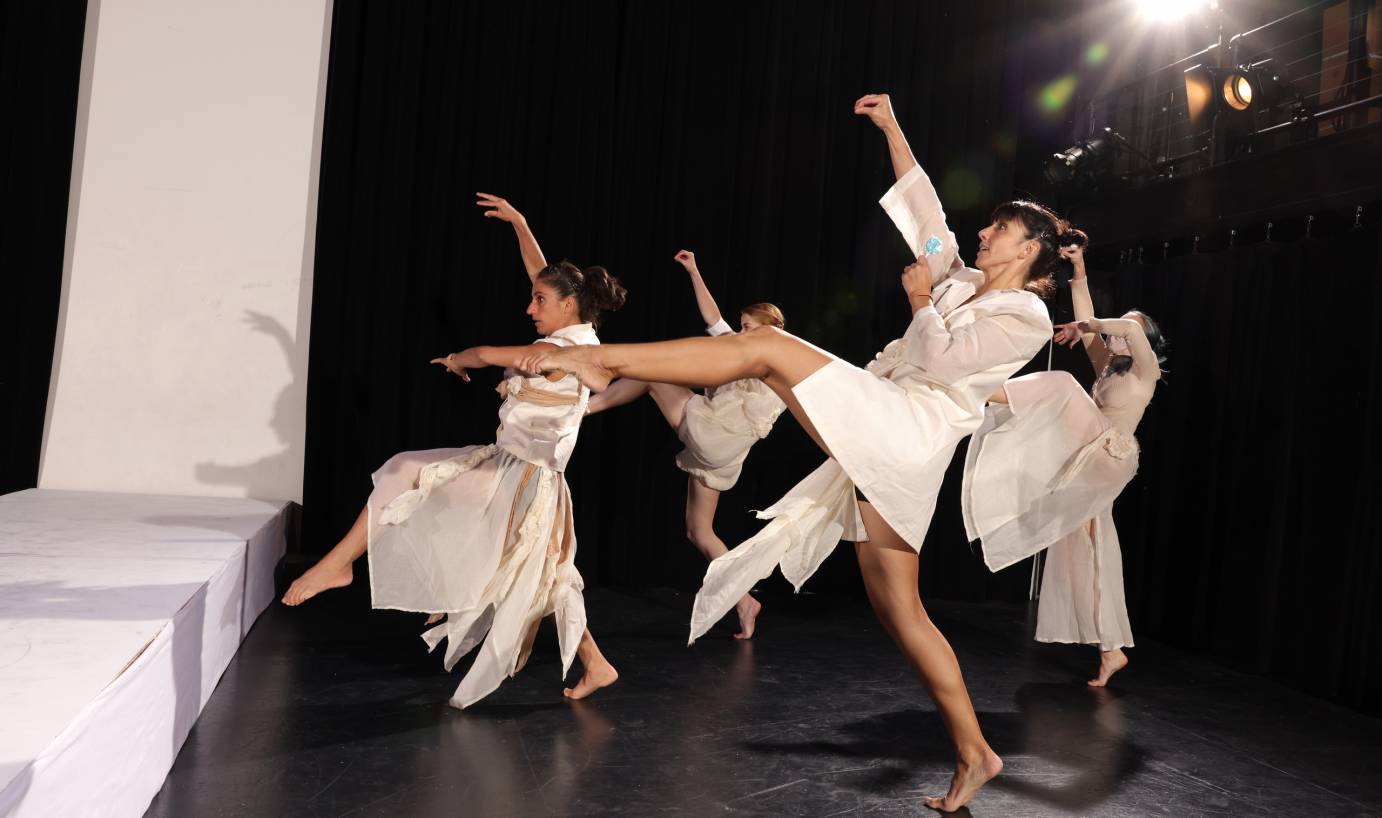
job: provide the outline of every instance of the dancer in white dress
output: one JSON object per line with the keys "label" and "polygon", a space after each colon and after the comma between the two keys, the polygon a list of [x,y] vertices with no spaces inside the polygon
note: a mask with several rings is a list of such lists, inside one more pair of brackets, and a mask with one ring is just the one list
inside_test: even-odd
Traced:
{"label": "dancer in white dress", "polygon": [[1065,224],[1046,209],[1025,201],[999,206],[992,224],[980,232],[976,269],[964,267],[932,186],[915,161],[885,95],[868,95],[855,102],[855,112],[868,117],[886,134],[897,183],[881,201],[916,252],[919,261],[907,267],[901,280],[913,317],[904,337],[891,343],[867,369],[857,368],[787,333],[769,328],[723,337],[541,350],[520,364],[527,371],[571,371],[594,389],[618,375],[705,388],[749,377],[762,379],[776,392],[830,459],[761,516],[771,520],[760,534],[711,563],[693,618],[692,638],[729,610],[748,588],[778,565],[794,584],[807,578],[841,538],[853,540],[870,601],[885,629],[901,649],[936,702],[956,749],[957,765],[948,793],[925,802],[937,810],[961,808],[1003,765],[982,734],[953,651],[926,614],[918,595],[918,555],[942,479],[956,444],[981,424],[986,399],[1044,346],[1052,330],[1045,304],[1030,288],[1047,291]]}
{"label": "dancer in white dress", "polygon": [[617,680],[617,672],[603,656],[586,626],[581,578],[574,565],[576,548],[570,498],[563,472],[574,447],[590,393],[573,375],[528,377],[512,366],[535,351],[576,344],[599,344],[595,329],[601,312],[621,307],[626,294],[622,286],[601,267],[580,269],[566,261],[547,267],[520,217],[515,224],[533,285],[528,311],[541,338],[528,346],[479,346],[432,360],[468,382],[470,368],[506,366],[496,441],[489,445],[401,453],[391,458],[373,475],[374,489],[349,534],[289,588],[282,602],[296,606],[322,591],[350,584],[354,559],[368,553],[373,607],[435,614],[429,624],[446,617],[423,635],[432,649],[447,637],[446,669],[483,641],[476,659],[450,701],[461,709],[485,697],[525,664],[541,620],[555,616],[564,677],[577,654],[584,668],[584,678],[564,695],[579,699]]}
{"label": "dancer in white dress", "polygon": [[[727,547],[714,531],[713,522],[720,494],[735,486],[751,447],[769,433],[786,405],[759,379],[742,379],[707,391],[703,395],[679,385],[621,378],[590,400],[590,414],[628,403],[646,394],[651,396],[686,448],[675,458],[678,467],[689,474],[685,516],[687,539],[710,561],[726,553]],[[699,270],[693,253],[683,249],[674,257],[688,272],[700,312],[710,336],[730,335],[735,332],[724,319]],[[779,308],[767,302],[745,306],[739,315],[740,331],[748,332],[762,326],[785,328],[785,320]],[[737,639],[751,639],[762,605],[747,592],[734,604],[740,624]]]}
{"label": "dancer in white dress", "polygon": [[1134,434],[1160,379],[1164,340],[1154,320],[1135,310],[1118,319],[1095,319],[1081,243],[1061,248],[1074,267],[1071,286],[1076,321],[1058,328],[1054,340],[1072,346],[1082,340],[1098,377],[1089,396],[1067,372],[1039,373],[1010,381],[994,399],[984,423],[970,444],[963,493],[966,525],[971,539],[982,539],[986,563],[995,571],[1047,548],[1036,630],[1037,641],[1096,645],[1100,650],[1100,669],[1089,685],[1101,687],[1129,662],[1123,649],[1134,645],[1125,602],[1120,545],[1112,515],[1112,504],[1137,471],[1139,449]]}

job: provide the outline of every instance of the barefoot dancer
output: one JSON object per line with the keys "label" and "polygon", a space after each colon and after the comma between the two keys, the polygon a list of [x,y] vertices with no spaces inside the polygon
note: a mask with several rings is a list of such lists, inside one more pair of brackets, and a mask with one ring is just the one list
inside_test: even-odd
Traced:
{"label": "barefoot dancer", "polygon": [[[750,448],[769,433],[785,406],[779,397],[759,379],[744,379],[698,394],[683,386],[624,378],[613,382],[608,389],[591,399],[589,413],[594,413],[630,402],[649,393],[686,447],[676,458],[677,466],[689,474],[685,520],[688,540],[710,561],[727,552],[727,548],[714,531],[713,522],[720,494],[735,486]],[[734,335],[734,330],[725,322],[696,265],[694,254],[682,249],[674,258],[688,271],[706,330],[712,336]],[[771,303],[758,303],[744,308],[740,315],[740,330],[746,333],[764,325],[782,329],[786,323],[780,310]],[[738,639],[751,639],[762,605],[747,592],[734,604],[740,624]]]}
{"label": "barefoot dancer", "polygon": [[773,520],[759,534],[711,564],[693,616],[692,637],[699,636],[777,563],[797,586],[809,576],[841,538],[852,540],[873,608],[934,699],[956,748],[957,766],[948,794],[925,802],[938,810],[958,810],[1003,766],[983,737],[952,649],[927,616],[918,595],[918,555],[946,468],[957,443],[981,424],[985,400],[1045,344],[1052,330],[1045,304],[1027,287],[1047,289],[1062,225],[1046,208],[1017,201],[998,207],[992,224],[979,233],[978,270],[964,267],[931,184],[914,159],[884,95],[869,95],[856,102],[855,113],[867,116],[885,133],[898,182],[881,201],[919,256],[901,278],[914,317],[904,337],[889,344],[864,371],[783,332],[765,327],[735,336],[539,351],[524,362],[526,368],[573,371],[588,385],[602,385],[615,375],[698,386],[713,386],[752,376],[766,381],[831,459],[760,516]]}
{"label": "barefoot dancer", "polygon": [[983,539],[985,561],[994,572],[1048,547],[1038,612],[1037,641],[1097,645],[1101,652],[1099,671],[1088,685],[1102,687],[1129,662],[1122,649],[1133,645],[1123,588],[1121,552],[1112,516],[1112,504],[1137,470],[1139,449],[1133,434],[1159,382],[1164,342],[1154,321],[1136,310],[1118,319],[1094,319],[1083,257],[1083,233],[1079,241],[1060,250],[1075,268],[1071,283],[1076,322],[1059,326],[1054,340],[1072,346],[1081,339],[1098,376],[1090,397],[1068,373],[1039,373],[1010,381],[995,398],[984,424],[973,438],[966,462],[964,500],[966,525],[971,539]]}
{"label": "barefoot dancer", "polygon": [[446,636],[445,668],[449,668],[484,639],[477,658],[450,701],[461,709],[486,696],[525,664],[539,624],[546,616],[555,615],[564,676],[575,654],[580,656],[585,676],[564,695],[580,699],[618,679],[616,671],[600,652],[585,624],[582,580],[573,563],[576,549],[569,492],[563,472],[576,441],[590,392],[572,376],[527,377],[511,369],[517,360],[536,351],[574,344],[599,344],[594,328],[602,311],[620,308],[626,295],[622,285],[600,267],[579,269],[568,262],[547,266],[521,219],[514,222],[533,287],[528,311],[542,339],[532,345],[504,347],[478,346],[431,361],[469,382],[467,370],[487,366],[509,367],[499,390],[505,399],[499,410],[500,426],[495,444],[396,454],[373,475],[375,489],[347,536],[289,588],[282,602],[296,606],[322,591],[351,583],[353,561],[368,552],[373,607],[445,614],[448,620],[423,634],[432,649]]}

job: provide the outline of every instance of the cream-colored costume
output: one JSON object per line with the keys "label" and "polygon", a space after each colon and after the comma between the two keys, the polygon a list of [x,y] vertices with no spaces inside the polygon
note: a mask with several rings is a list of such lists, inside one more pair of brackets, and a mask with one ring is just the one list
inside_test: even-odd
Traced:
{"label": "cream-colored costume", "polygon": [[[590,393],[571,374],[555,382],[507,370],[499,391],[506,397],[499,411],[500,424],[494,445],[400,453],[373,474],[375,487],[369,499],[369,561],[373,607],[447,614],[447,620],[423,634],[432,649],[447,637],[446,669],[483,641],[473,665],[450,700],[455,707],[465,707],[489,694],[524,664],[541,620],[555,614],[564,676],[585,628],[583,582],[573,563],[576,549],[568,487],[563,472],[573,450]],[[540,341],[560,346],[600,343],[590,323],[566,327]]]}
{"label": "cream-colored costume", "polygon": [[[735,485],[751,447],[768,434],[785,407],[781,399],[759,379],[742,379],[693,395],[686,404],[682,422],[676,432],[686,448],[676,456],[676,464],[682,470],[699,479],[710,488],[725,492]],[[713,336],[733,334],[733,329],[722,319],[705,330]]]}
{"label": "cream-colored costume", "polygon": [[880,201],[916,255],[926,259],[933,275],[934,304],[917,311],[903,337],[890,343],[864,370],[836,358],[798,384],[792,391],[834,456],[758,517],[771,521],[757,535],[711,563],[692,613],[692,641],[716,622],[759,580],[777,566],[798,589],[842,539],[858,541],[867,538],[854,493],[855,485],[894,530],[919,552],[934,510],[936,496],[957,443],[981,425],[986,398],[1039,351],[1053,332],[1046,306],[1030,291],[995,291],[973,298],[985,275],[963,265],[934,189],[921,168],[913,167]]}
{"label": "cream-colored costume", "polygon": [[1095,320],[1085,279],[1073,279],[1072,290],[1076,319],[1088,321],[1092,331],[1106,335],[1111,354],[1132,355],[1131,369],[1120,375],[1105,369],[1093,387],[1091,399],[1068,373],[1039,373],[1010,381],[1006,386],[1009,403],[991,405],[984,423],[971,442],[966,464],[963,500],[966,526],[971,539],[982,539],[986,565],[996,571],[1049,547],[1039,606],[1037,640],[1098,645],[1103,651],[1134,645],[1124,598],[1120,547],[1112,516],[1112,504],[1137,471],[1139,448],[1133,435],[1160,377],[1158,361],[1139,323],[1124,319]]}

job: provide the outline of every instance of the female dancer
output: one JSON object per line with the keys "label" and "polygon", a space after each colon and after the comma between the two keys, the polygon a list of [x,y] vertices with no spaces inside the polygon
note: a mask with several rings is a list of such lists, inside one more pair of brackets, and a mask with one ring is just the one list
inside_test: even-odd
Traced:
{"label": "female dancer", "polygon": [[528,371],[570,371],[588,385],[601,386],[616,375],[706,387],[750,377],[761,378],[772,388],[831,459],[760,516],[773,520],[760,534],[711,563],[692,621],[693,638],[726,612],[745,590],[779,564],[787,578],[799,586],[841,538],[853,540],[869,598],[882,624],[912,664],[938,706],[957,751],[957,766],[947,795],[927,799],[927,806],[948,812],[964,805],[1003,765],[982,734],[953,651],[928,618],[918,595],[918,554],[953,447],[981,423],[985,399],[1046,344],[1052,330],[1046,307],[1031,288],[1046,289],[1065,224],[1041,206],[1017,201],[998,207],[992,224],[979,233],[978,270],[963,266],[932,186],[915,161],[885,95],[868,95],[855,102],[855,113],[868,116],[885,134],[898,183],[881,201],[919,255],[901,277],[913,318],[903,338],[891,342],[864,371],[782,331],[765,327],[734,336],[684,339],[657,343],[539,350],[520,363]]}
{"label": "female dancer", "polygon": [[1010,381],[997,395],[982,428],[976,432],[967,457],[964,492],[965,520],[971,539],[982,539],[986,563],[995,571],[1048,547],[1035,637],[1038,641],[1098,645],[1101,654],[1098,674],[1087,683],[1100,688],[1129,662],[1122,648],[1134,646],[1124,598],[1120,545],[1112,516],[1112,504],[1137,471],[1138,447],[1133,435],[1160,378],[1165,343],[1156,324],[1145,314],[1132,310],[1119,319],[1095,319],[1087,282],[1082,236],[1060,252],[1074,267],[1071,285],[1076,322],[1059,326],[1054,341],[1072,346],[1082,340],[1098,377],[1090,397],[1068,373],[1039,373]]}
{"label": "female dancer", "polygon": [[289,588],[282,602],[296,606],[324,590],[350,584],[353,561],[368,552],[373,607],[445,614],[448,620],[423,634],[432,649],[447,637],[446,669],[484,640],[476,660],[450,701],[462,709],[487,695],[526,663],[538,626],[544,617],[555,615],[564,677],[575,654],[580,656],[585,676],[564,695],[580,699],[617,680],[617,672],[601,653],[585,623],[582,580],[573,563],[576,549],[569,493],[563,471],[573,449],[590,392],[572,376],[527,377],[512,368],[517,360],[538,351],[576,344],[599,344],[595,331],[601,312],[622,307],[626,290],[601,267],[580,269],[567,262],[538,267],[542,256],[521,218],[514,225],[533,282],[528,312],[541,339],[528,346],[479,346],[431,360],[469,382],[468,370],[488,366],[506,367],[499,430],[494,444],[396,454],[373,475],[375,487],[349,534]]}
{"label": "female dancer", "polygon": [[[630,402],[649,393],[685,446],[675,463],[689,475],[685,519],[688,540],[710,561],[727,552],[727,548],[714,531],[713,522],[720,494],[735,486],[750,448],[769,433],[785,406],[779,397],[759,379],[742,379],[708,391],[703,396],[679,385],[622,378],[591,399],[588,410],[591,414]],[[734,334],[701,276],[693,253],[684,249],[673,257],[687,270],[708,335],[715,336]],[[746,306],[740,313],[740,331],[748,332],[762,326],[785,328],[785,320],[780,310],[770,302]],[[762,605],[746,592],[735,605],[741,628],[736,639],[751,639]]]}

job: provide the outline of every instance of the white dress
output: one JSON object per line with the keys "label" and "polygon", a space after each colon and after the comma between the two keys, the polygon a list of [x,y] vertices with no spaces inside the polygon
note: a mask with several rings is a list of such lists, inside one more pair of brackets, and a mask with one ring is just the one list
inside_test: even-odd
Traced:
{"label": "white dress", "polygon": [[[555,615],[564,677],[585,627],[583,582],[573,563],[576,550],[569,493],[563,472],[575,444],[590,393],[571,374],[555,382],[506,370],[495,444],[402,453],[391,458],[373,476],[375,487],[369,499],[369,564],[373,607],[448,615],[445,621],[422,635],[434,650],[444,636],[448,641],[444,662],[447,669],[484,640],[476,659],[450,701],[461,709],[483,698],[524,665],[541,619]],[[600,343],[590,323],[565,327],[540,341],[560,346]]]}
{"label": "white dress", "polygon": [[858,541],[867,539],[853,491],[856,486],[897,534],[919,552],[930,522],[940,486],[957,443],[980,426],[987,397],[1043,347],[1053,332],[1047,310],[1041,299],[1028,291],[994,291],[972,299],[984,273],[963,266],[932,185],[918,166],[905,174],[880,202],[919,257],[925,257],[932,270],[934,305],[918,310],[903,337],[890,343],[865,370],[835,358],[792,390],[833,456],[759,517],[771,521],[757,535],[711,563],[693,609],[691,636],[693,641],[724,615],[759,580],[778,567],[798,589],[842,539]]}
{"label": "white dress", "polygon": [[[768,434],[785,407],[781,399],[759,379],[742,379],[693,395],[686,404],[683,420],[676,431],[685,448],[676,458],[677,466],[712,489],[726,491],[735,486],[750,448]],[[705,330],[713,336],[733,334],[733,330],[723,319]]]}
{"label": "white dress", "polygon": [[995,571],[1047,548],[1036,635],[1039,641],[1097,645],[1105,651],[1134,645],[1125,603],[1120,546],[1112,515],[1112,504],[1137,471],[1139,450],[1134,433],[1161,375],[1156,357],[1139,323],[1122,319],[1094,320],[1086,280],[1073,279],[1072,288],[1076,319],[1089,321],[1092,330],[1107,335],[1111,353],[1132,355],[1132,366],[1124,375],[1104,371],[1088,397],[1068,373],[1040,373],[1008,382],[1009,406],[994,405],[971,443],[966,465],[963,499],[966,526],[971,539],[982,539],[986,564]]}

